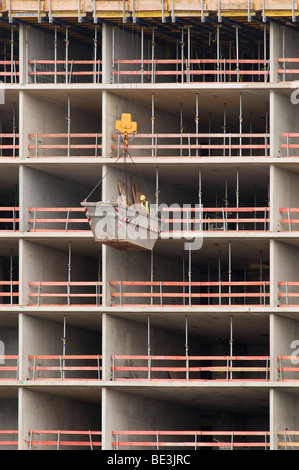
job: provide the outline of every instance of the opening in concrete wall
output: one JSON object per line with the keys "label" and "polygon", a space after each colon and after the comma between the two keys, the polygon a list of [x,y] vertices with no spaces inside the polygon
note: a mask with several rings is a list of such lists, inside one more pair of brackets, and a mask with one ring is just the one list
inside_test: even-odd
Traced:
{"label": "opening in concrete wall", "polygon": [[207,83],[216,82],[269,82],[269,28],[266,24],[260,28],[249,30],[243,25],[237,24],[230,20],[219,23],[202,22],[199,28],[197,23],[190,18],[183,22],[177,17],[175,23],[165,23],[157,27],[144,20],[135,25],[122,23],[112,28],[110,32],[112,44],[112,60],[111,83],[182,83],[203,82]]}
{"label": "opening in concrete wall", "polygon": [[12,160],[20,155],[19,142],[19,95],[7,89],[4,84],[0,90],[0,156],[1,160],[5,158],[12,159]]}
{"label": "opening in concrete wall", "polygon": [[24,380],[36,381],[53,380],[61,381],[69,380],[80,381],[85,380],[102,381],[102,340],[101,317],[90,316],[87,312],[83,312],[80,316],[75,314],[51,314],[44,318],[26,316],[23,320],[24,332],[22,357],[23,361]]}
{"label": "opening in concrete wall", "polygon": [[67,392],[62,395],[53,393],[53,390],[46,389],[42,393],[31,390],[25,390],[22,396],[22,402],[23,410],[31,406],[39,411],[33,414],[23,413],[24,444],[22,444],[26,450],[52,450],[56,449],[71,450],[77,449],[82,450],[87,448],[97,450],[101,450],[101,433],[102,429],[101,424],[101,394],[89,393],[87,390],[85,394]]}
{"label": "opening in concrete wall", "polygon": [[[24,223],[24,231],[33,232],[81,232],[86,233],[90,232],[90,227],[81,203],[90,193],[101,178],[102,167],[99,165],[84,166],[80,165],[74,165],[70,171],[68,167],[55,166],[41,171],[40,168],[26,167],[22,168],[22,184],[24,189],[22,195],[22,199]],[[93,191],[94,197],[101,199],[101,185]]]}
{"label": "opening in concrete wall", "polygon": [[[149,381],[153,380],[172,381],[234,381],[238,380],[251,381],[266,381],[270,378],[269,347],[269,328],[268,319],[265,314],[259,313],[253,316],[246,313],[223,314],[219,315],[206,312],[198,314],[187,311],[185,315],[181,312],[170,318],[167,314],[162,317],[157,312],[149,313],[141,312],[137,314],[122,314],[122,318],[115,318],[108,315],[106,332],[109,337],[109,341],[106,352],[108,361],[112,371],[110,379],[114,381],[128,380],[133,381],[137,384],[141,380]],[[124,336],[126,341],[121,341]]]}
{"label": "opening in concrete wall", "polygon": [[[159,240],[151,254],[134,252],[121,252],[117,250],[109,251],[109,263],[107,267],[107,277],[110,287],[111,305],[128,306],[132,304],[143,306],[150,305],[164,307],[173,305],[190,306],[268,306],[270,301],[269,261],[269,242],[262,237],[258,240],[240,239],[225,240],[218,238],[203,238],[201,246],[197,246],[198,240]],[[129,264],[131,268],[114,269],[115,259],[121,267]]]}
{"label": "opening in concrete wall", "polygon": [[49,239],[36,242],[25,241],[23,245],[23,254],[24,266],[28,266],[23,272],[24,294],[24,302],[29,305],[38,306],[46,305],[59,306],[63,305],[68,307],[73,306],[91,306],[95,307],[102,304],[102,293],[101,266],[102,262],[101,252],[98,246],[93,243],[87,244],[83,237],[78,239],[67,241],[59,240],[54,242]]}
{"label": "opening in concrete wall", "polygon": [[109,93],[106,98],[109,105],[109,115],[113,114],[114,120],[110,119],[106,130],[108,139],[111,135],[111,151],[114,158],[124,157],[122,141],[115,129],[115,120],[121,119],[121,113],[131,113],[133,121],[137,123],[137,133],[129,136],[129,142],[127,152],[130,157],[135,159],[147,157],[225,157],[245,157],[265,157],[270,156],[269,115],[269,92],[260,90],[236,92],[235,90],[213,90],[209,89],[202,92],[193,90],[187,94],[183,91],[170,89],[149,92],[145,90],[135,90],[133,99],[131,94],[125,90],[118,89],[117,94]]}
{"label": "opening in concrete wall", "polygon": [[16,315],[12,314],[8,314],[2,313],[0,321],[0,376],[1,380],[11,380],[15,381],[19,379],[18,356],[19,353],[18,348],[18,342],[19,334],[18,319]]}
{"label": "opening in concrete wall", "polygon": [[79,91],[59,92],[54,92],[46,92],[41,95],[37,92],[27,93],[23,96],[24,123],[23,127],[24,139],[24,153],[26,157],[38,158],[59,157],[81,157],[84,161],[88,157],[96,158],[102,155],[102,115],[101,111],[102,93],[96,92],[89,92],[83,96]]}
{"label": "opening in concrete wall", "polygon": [[18,305],[19,303],[19,255],[18,244],[9,242],[7,240],[3,240],[0,252],[0,283],[1,287],[0,298],[0,304],[9,306]]}
{"label": "opening in concrete wall", "polygon": [[0,442],[1,450],[17,450],[18,446],[18,397],[16,389],[7,388],[1,392],[1,399],[0,408],[1,422],[0,431],[1,429],[0,438]]}
{"label": "opening in concrete wall", "polygon": [[[148,443],[144,446],[143,442],[152,443],[151,448],[162,450],[168,441],[169,448],[177,449],[177,443],[189,441],[193,450],[198,443],[198,449],[205,446],[211,449],[228,448],[245,448],[250,449],[250,443],[259,441],[261,448],[265,449],[269,444],[269,420],[268,407],[269,403],[268,390],[213,390],[196,390],[177,388],[159,390],[159,397],[149,391],[143,392],[136,390],[131,393],[109,390],[104,398],[106,403],[113,406],[113,413],[106,415],[105,423],[107,434],[107,448],[122,450],[150,448]],[[235,439],[231,436],[233,431],[240,431],[239,435],[234,435]],[[171,447],[171,442],[176,442],[176,446]],[[194,431],[189,435],[183,431]],[[262,431],[261,435],[255,435],[258,431]]]}
{"label": "opening in concrete wall", "polygon": [[27,45],[26,56],[26,82],[39,84],[44,83],[65,83],[69,84],[84,83],[102,83],[102,52],[101,48],[102,38],[101,28],[99,25],[92,27],[78,29],[73,23],[56,20],[54,24],[50,25],[41,32],[41,28],[27,27],[23,31]]}
{"label": "opening in concrete wall", "polygon": [[0,78],[1,82],[9,84],[19,83],[19,75],[20,71],[19,62],[19,30],[18,25],[10,24],[3,22],[1,26],[0,45]]}

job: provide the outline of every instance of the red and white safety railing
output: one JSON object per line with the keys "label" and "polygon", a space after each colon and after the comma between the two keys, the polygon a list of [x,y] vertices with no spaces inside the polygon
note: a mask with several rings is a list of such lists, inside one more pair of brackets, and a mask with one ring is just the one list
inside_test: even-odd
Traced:
{"label": "red and white safety railing", "polygon": [[253,59],[154,59],[125,59],[113,60],[112,79],[114,83],[122,83],[123,76],[127,82],[136,81],[143,83],[170,83],[177,82],[181,83],[200,82],[219,82],[244,81],[251,82],[262,81],[267,82],[269,79],[269,60]]}
{"label": "red and white safety railing", "polygon": [[14,83],[19,83],[19,61],[12,59],[10,60],[1,60],[0,63],[0,77],[1,81],[7,84],[9,83],[13,84]]}
{"label": "red and white safety railing", "polygon": [[[183,381],[205,381],[209,380],[218,381],[269,381],[269,356],[165,356],[127,355],[113,355],[111,358],[111,364],[112,380],[131,380],[135,381],[142,380]],[[262,366],[256,364],[261,362],[263,362]],[[212,361],[214,365],[209,365]]]}
{"label": "red and white safety railing", "polygon": [[[31,380],[35,381],[40,380],[101,380],[102,362],[102,355],[29,355],[29,360],[33,362],[33,365],[29,367],[29,370],[32,374]],[[74,375],[75,373],[81,373],[81,378]],[[80,361],[84,361],[83,365],[72,365],[80,363]],[[46,373],[47,377],[41,377],[42,373]],[[49,365],[49,362],[52,363],[59,365]],[[94,365],[86,365],[86,363],[90,364]],[[68,377],[66,377],[66,373],[68,373]]]}
{"label": "red and white safety railing", "polygon": [[203,231],[239,231],[237,230],[248,231],[267,231],[269,222],[269,207],[203,207],[170,207],[166,208],[162,208],[162,221],[163,219],[162,234],[168,233],[176,235],[185,231],[189,233]]}
{"label": "red and white safety railing", "polygon": [[[296,355],[292,356],[285,355],[281,355],[279,356],[278,357],[278,380],[282,382],[293,381],[298,381],[299,379],[299,359]],[[288,378],[285,378],[286,373]]]}
{"label": "red and white safety railing", "polygon": [[278,293],[278,297],[279,307],[299,307],[299,302],[295,300],[299,298],[299,291],[298,293],[299,282],[288,281],[284,281],[282,282],[278,282],[279,289],[283,291]]}
{"label": "red and white safety railing", "polygon": [[[75,232],[90,231],[90,227],[87,219],[85,216],[85,209],[80,207],[76,208],[72,207],[71,208],[59,207],[35,207],[27,209],[31,216],[28,220],[30,227],[30,232]],[[84,217],[80,218],[83,213]],[[38,216],[42,213],[42,217]],[[77,229],[73,227],[79,227]]]}
{"label": "red and white safety railing", "polygon": [[[0,449],[1,447],[2,446],[18,446],[18,431],[16,430],[0,430]],[[14,436],[16,436],[16,439],[13,439]]]}
{"label": "red and white safety railing", "polygon": [[196,450],[204,447],[215,448],[226,450],[240,450],[260,448],[267,450],[270,446],[269,438],[270,434],[268,431],[165,431],[113,431],[114,440],[112,444],[113,448],[120,449],[127,448],[129,449],[152,448],[160,450],[166,447],[175,449],[179,447],[192,449]]}
{"label": "red and white safety railing", "polygon": [[53,447],[57,450],[66,449],[66,447],[70,447],[71,449],[78,448],[88,448],[92,450],[95,448],[102,446],[102,431],[86,430],[82,431],[64,430],[29,430],[29,439],[26,441],[30,451],[34,448],[45,447],[49,448]]}
{"label": "red and white safety railing", "polygon": [[278,63],[281,68],[277,68],[277,72],[279,75],[279,80],[280,82],[291,81],[295,80],[297,75],[299,78],[299,70],[298,66],[299,62],[299,58],[278,58]]}
{"label": "red and white safety railing", "polygon": [[285,430],[281,430],[277,431],[278,440],[279,439],[283,439],[283,441],[279,440],[277,443],[277,446],[280,451],[283,447],[284,450],[292,449],[290,450],[296,450],[298,449],[295,449],[299,447],[299,431],[297,430],[289,430],[287,427]]}
{"label": "red and white safety railing", "polygon": [[[9,381],[13,380],[14,381],[18,379],[19,370],[18,363],[18,355],[0,355],[0,380]],[[11,362],[12,360],[15,365],[8,365],[12,363],[13,362]]]}
{"label": "red and white safety railing", "polygon": [[296,218],[296,214],[299,213],[299,208],[280,208],[280,214],[284,214],[284,218],[281,219],[281,224],[287,225],[288,230],[285,231],[298,231],[299,229],[299,225],[298,227],[299,222],[299,218]]}
{"label": "red and white safety railing", "polygon": [[[8,281],[0,281],[0,305],[8,305],[12,306],[14,305],[18,305],[19,301],[19,281],[15,281],[12,280]],[[15,299],[17,300],[15,303]]]}
{"label": "red and white safety railing", "polygon": [[[30,292],[28,297],[36,299],[36,304],[30,304],[30,306],[73,306],[78,307],[99,306],[102,302],[102,282],[96,281],[72,282],[64,281],[66,282],[44,281],[35,281],[33,282],[29,282],[29,287],[35,289],[35,292]],[[44,302],[47,299],[51,299],[56,300],[56,304]],[[55,288],[56,292],[45,292],[46,289],[51,289]],[[74,303],[72,299],[80,299],[82,303]]]}
{"label": "red and white safety railing", "polygon": [[102,80],[102,64],[101,60],[38,60],[28,60],[28,78],[31,77],[31,79],[34,84],[41,83],[68,83],[66,84],[75,83],[100,83]]}
{"label": "red and white safety railing", "polygon": [[[60,157],[78,157],[83,158],[87,157],[89,158],[101,156],[102,144],[102,133],[69,133],[43,134],[37,133],[35,134],[29,134],[28,137],[33,143],[28,145],[29,157],[41,158]],[[77,143],[73,143],[75,138]]]}
{"label": "red and white safety railing", "polygon": [[19,227],[19,207],[0,207],[0,231],[3,232],[3,231],[12,232],[18,231]]}
{"label": "red and white safety railing", "polygon": [[[110,287],[117,287],[117,292],[113,291],[110,294],[112,298],[111,306],[157,306],[164,307],[180,305],[191,306],[206,306],[210,304],[215,307],[216,305],[221,306],[233,305],[236,306],[269,306],[269,299],[270,295],[269,291],[270,281],[240,281],[232,282],[228,281],[218,282],[198,282],[144,281],[109,281]],[[128,299],[133,299],[136,303],[128,302]],[[130,288],[134,291],[125,291]],[[119,303],[114,303],[117,299]],[[251,304],[247,303],[251,300]]]}
{"label": "red and white safety railing", "polygon": [[282,133],[282,137],[285,139],[285,143],[281,143],[281,149],[284,149],[285,153],[283,156],[286,157],[292,157],[297,158],[299,155],[298,156],[299,143],[298,139],[299,137],[299,133]]}
{"label": "red and white safety railing", "polygon": [[0,133],[0,158],[14,158],[19,157],[19,134],[14,132],[12,133]]}
{"label": "red and white safety railing", "polygon": [[[129,152],[134,158],[151,157],[183,157],[187,158],[202,157],[235,157],[247,156],[260,158],[269,156],[270,145],[269,140],[270,135],[267,133],[246,133],[242,134],[238,133],[175,133],[171,134],[154,133],[150,134],[136,134],[131,136],[129,140]],[[118,140],[117,144],[112,144],[111,147],[115,156],[120,157],[123,150],[123,144],[120,134],[113,134],[113,138]]]}

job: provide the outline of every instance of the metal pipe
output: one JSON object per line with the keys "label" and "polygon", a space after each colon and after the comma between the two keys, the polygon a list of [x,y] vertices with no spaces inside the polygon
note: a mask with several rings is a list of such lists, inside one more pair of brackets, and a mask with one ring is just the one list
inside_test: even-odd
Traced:
{"label": "metal pipe", "polygon": [[183,103],[181,103],[180,106],[180,135],[181,133],[180,142],[180,156],[182,156],[182,151],[183,153],[182,146],[182,142],[183,126]]}
{"label": "metal pipe", "polygon": [[[153,283],[154,279],[154,254],[152,249],[151,254],[151,260],[150,275],[151,283]],[[151,305],[153,305],[153,295],[151,295]],[[151,285],[151,294],[153,294],[153,285]]]}
{"label": "metal pipe", "polygon": [[72,253],[71,246],[71,242],[69,242],[69,246],[68,263],[68,290],[67,288],[68,294],[68,307],[70,304],[70,289],[71,275],[71,271],[72,267],[71,260]]}
{"label": "metal pipe", "polygon": [[156,204],[156,213],[158,212],[159,202],[159,192],[160,194],[159,187],[159,169],[157,166],[156,171],[156,188],[155,192]]}
{"label": "metal pipe", "polygon": [[[229,260],[228,275],[229,283],[231,283],[232,275],[231,275],[232,273],[231,268],[232,270],[231,261],[231,243],[230,241],[228,245],[229,247]],[[229,285],[229,305],[231,305],[231,285]]]}
{"label": "metal pipe", "polygon": [[68,83],[68,49],[69,45],[68,32],[68,26],[66,26],[65,37],[65,55],[66,69],[65,82]]}
{"label": "metal pipe", "polygon": [[[97,80],[96,81],[97,64],[97,26],[95,26],[94,31],[94,81],[95,84]],[[112,34],[114,37],[114,27],[113,30]]]}
{"label": "metal pipe", "polygon": [[142,26],[141,31],[141,83],[143,83],[144,65],[144,29]]}
{"label": "metal pipe", "polygon": [[[230,348],[230,356],[234,355],[233,354],[233,318],[231,315],[230,320],[230,342],[229,340]],[[230,379],[232,379],[233,375],[231,369],[230,374]],[[231,358],[230,364],[230,368],[232,368],[232,360]]]}
{"label": "metal pipe", "polygon": [[189,352],[188,335],[188,316],[186,316],[185,323],[185,345],[186,363],[186,379],[189,380]]}
{"label": "metal pipe", "polygon": [[184,80],[184,28],[182,28],[181,33],[181,81],[183,84]]}
{"label": "metal pipe", "polygon": [[[64,315],[63,332],[62,342],[63,344],[62,351],[62,355],[65,356],[66,352],[66,316]],[[63,378],[65,378],[65,372],[63,369],[62,375]],[[65,358],[63,361],[63,368],[65,367]]]}
{"label": "metal pipe", "polygon": [[220,68],[220,34],[220,25],[217,25],[217,82],[221,81],[220,80],[220,74],[219,76]]}
{"label": "metal pipe", "polygon": [[[242,97],[242,93],[240,93],[240,104],[239,121],[239,130],[240,136],[239,143],[241,147],[242,144],[242,137],[241,137],[243,125],[243,106]],[[242,156],[242,150],[240,147],[239,153],[240,156]]]}
{"label": "metal pipe", "polygon": [[68,135],[67,140],[68,138],[68,143],[67,156],[70,157],[70,139],[71,121],[71,110],[70,95],[68,95],[68,110],[67,119],[68,131]]}
{"label": "metal pipe", "polygon": [[154,62],[155,58],[155,38],[154,27],[152,30],[152,71],[151,78],[152,84],[155,83],[155,66]]}
{"label": "metal pipe", "polygon": [[123,23],[126,23],[126,18],[125,5],[125,1],[127,0],[123,0]]}
{"label": "metal pipe", "polygon": [[[237,168],[237,174],[236,191],[236,207],[239,208],[239,168]],[[237,220],[239,217],[239,213],[237,210],[236,216]],[[237,223],[236,227],[238,231],[239,229],[239,223]]]}
{"label": "metal pipe", "polygon": [[[195,120],[195,124],[196,130],[195,128],[196,134],[198,134],[199,128],[199,118],[198,114],[199,110],[199,96],[200,95],[196,94],[196,109]],[[199,140],[198,142],[198,137],[196,137],[196,154],[197,158],[199,155],[198,146]]]}
{"label": "metal pipe", "polygon": [[152,158],[154,155],[154,141],[155,123],[155,96],[153,92],[152,94],[152,110],[151,123],[152,141]]}
{"label": "metal pipe", "polygon": [[[226,103],[224,103],[224,119],[223,124],[224,140],[224,146],[226,143],[226,139],[225,134],[226,134],[227,118],[227,114]],[[224,147],[223,152],[224,152],[224,156],[226,155],[226,151]]]}
{"label": "metal pipe", "polygon": [[191,253],[191,249],[189,249],[189,263],[188,272],[189,290],[189,306],[191,306],[191,290],[192,272],[192,262]]}
{"label": "metal pipe", "polygon": [[11,50],[11,83],[13,83],[13,79],[14,61],[14,30],[12,25],[11,30],[11,38],[10,42]]}
{"label": "metal pipe", "polygon": [[187,82],[190,83],[190,68],[191,50],[191,42],[190,31],[190,27],[188,27],[188,34],[187,36],[188,40],[188,44],[187,48],[188,52],[187,61]]}
{"label": "metal pipe", "polygon": [[239,31],[238,25],[235,29],[236,29],[236,58],[237,74],[237,82],[241,81],[240,80],[239,69],[239,33],[238,35]]}

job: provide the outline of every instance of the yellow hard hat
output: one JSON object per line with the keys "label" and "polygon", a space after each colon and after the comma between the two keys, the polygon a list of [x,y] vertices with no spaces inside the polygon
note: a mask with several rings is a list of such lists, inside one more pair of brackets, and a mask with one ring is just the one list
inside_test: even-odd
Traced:
{"label": "yellow hard hat", "polygon": [[140,198],[140,200],[143,200],[141,201],[146,200],[146,196],[145,195],[141,195]]}

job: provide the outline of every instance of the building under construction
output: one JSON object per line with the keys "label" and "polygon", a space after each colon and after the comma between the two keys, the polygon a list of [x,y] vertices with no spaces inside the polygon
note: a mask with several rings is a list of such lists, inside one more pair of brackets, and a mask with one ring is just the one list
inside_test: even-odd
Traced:
{"label": "building under construction", "polygon": [[[270,450],[295,449],[299,444],[299,236],[299,48],[299,13],[296,1],[194,0],[68,0],[2,0],[0,6],[0,217],[0,449],[40,450],[59,449],[135,450],[250,449]],[[144,213],[151,232],[151,245],[137,239],[134,232],[120,232],[133,225],[126,208],[140,208],[140,195],[145,195],[150,208]],[[109,233],[99,209],[112,206],[117,235]]]}

